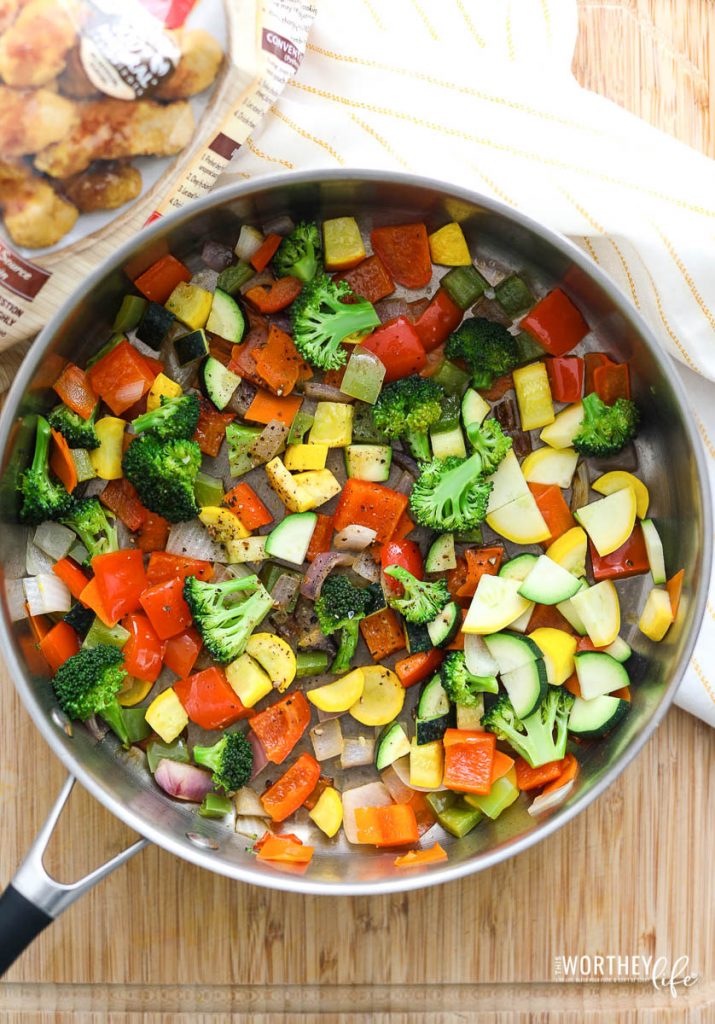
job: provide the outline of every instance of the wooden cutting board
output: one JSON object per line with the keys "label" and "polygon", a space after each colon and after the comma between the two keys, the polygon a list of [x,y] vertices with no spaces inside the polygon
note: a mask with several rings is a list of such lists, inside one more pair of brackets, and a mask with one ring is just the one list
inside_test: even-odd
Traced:
{"label": "wooden cutting board", "polygon": [[[715,838],[715,737],[709,727],[673,709],[655,738],[603,798],[563,830],[533,850],[489,872],[439,888],[381,898],[306,898],[249,888],[203,872],[151,847],[64,915],[17,963],[0,988],[0,1020],[9,1024],[33,1021],[215,1021],[230,1016],[263,1024],[293,1021],[491,1021],[626,1022],[715,1021],[715,890],[712,861]],[[704,0],[610,0],[580,4],[581,31],[574,64],[579,80],[713,156],[715,141],[708,121],[710,82],[715,75],[715,5]],[[63,780],[63,770],[37,735],[3,670],[0,686],[0,884],[5,884],[38,828]],[[600,953],[688,958],[700,981],[676,1000],[646,984],[566,984],[556,976],[555,956]],[[128,831],[77,787],[48,859],[60,878],[70,880],[133,839]]]}

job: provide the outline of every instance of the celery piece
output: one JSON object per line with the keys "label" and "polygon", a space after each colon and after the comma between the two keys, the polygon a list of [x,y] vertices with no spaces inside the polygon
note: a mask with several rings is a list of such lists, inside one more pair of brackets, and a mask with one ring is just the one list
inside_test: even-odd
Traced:
{"label": "celery piece", "polygon": [[286,444],[290,445],[302,443],[305,435],[312,426],[314,421],[314,416],[311,414],[299,409],[294,418],[287,437]]}
{"label": "celery piece", "polygon": [[541,358],[545,355],[545,350],[526,332],[520,332],[515,338],[517,350],[518,364],[520,366]]}
{"label": "celery piece", "polygon": [[83,645],[85,647],[94,647],[103,644],[115,647],[120,649],[124,647],[130,636],[129,632],[118,624],[111,628],[106,625],[96,616],[85,638]]}
{"label": "celery piece", "polygon": [[200,507],[214,507],[221,506],[225,495],[223,483],[221,479],[199,472],[194,482],[194,494],[197,502]]}
{"label": "celery piece", "polygon": [[120,333],[114,333],[110,339],[103,345],[95,355],[88,359],[85,364],[85,369],[88,369],[95,364],[120,344],[126,337]]}
{"label": "celery piece", "polygon": [[130,744],[140,742],[146,739],[152,734],[152,730],[146,721],[145,716],[146,708],[140,707],[135,708],[122,708],[122,715],[126,729],[128,740]]}
{"label": "celery piece", "polygon": [[345,394],[370,404],[374,404],[379,396],[386,372],[386,368],[379,358],[369,351],[363,350],[358,344],[353,351],[348,362],[340,389]]}
{"label": "celery piece", "polygon": [[220,272],[216,282],[216,287],[232,296],[239,292],[240,288],[250,280],[256,273],[249,263],[239,262]]}
{"label": "celery piece", "polygon": [[296,654],[296,659],[297,669],[296,673],[298,677],[321,675],[327,671],[329,658],[326,651],[303,651]]}
{"label": "celery piece", "polygon": [[352,436],[352,444],[374,443],[383,444],[388,440],[384,434],[376,427],[372,412],[372,408],[369,404],[363,403],[355,404],[354,410]]}
{"label": "celery piece", "polygon": [[471,378],[468,373],[449,360],[444,359],[431,379],[443,387],[444,390],[449,394],[461,396],[470,382]]}
{"label": "celery piece", "polygon": [[90,458],[89,451],[83,448],[71,449],[71,454],[79,482],[81,483],[96,477],[96,474]]}
{"label": "celery piece", "polygon": [[458,428],[460,424],[461,410],[461,402],[458,396],[453,394],[448,394],[442,404],[442,409],[440,417],[430,428],[430,433],[446,433],[454,430]]}
{"label": "celery piece", "polygon": [[505,313],[511,316],[515,316],[523,312],[533,304],[534,297],[523,279],[518,274],[511,274],[494,287],[495,298]]}
{"label": "celery piece", "polygon": [[464,799],[451,792],[426,793],[426,799],[437,818],[438,823],[448,832],[458,838],[462,838],[472,830],[483,817],[482,811],[467,804]]}
{"label": "celery piece", "polygon": [[231,476],[238,477],[250,471],[255,465],[253,460],[249,453],[250,447],[262,431],[260,427],[252,427],[233,422],[226,427],[226,437],[229,449],[229,464]]}
{"label": "celery piece", "polygon": [[125,295],[117,312],[113,325],[114,332],[124,333],[137,327],[148,304],[147,300],[142,297],[134,295]]}
{"label": "celery piece", "polygon": [[445,290],[456,305],[465,310],[474,304],[484,293],[490,287],[487,281],[474,266],[461,266],[452,269],[440,279],[440,286]]}
{"label": "celery piece", "polygon": [[[149,770],[154,774],[159,762],[164,759],[168,759],[182,763],[189,763],[190,759],[186,742],[183,738],[179,738],[168,744],[158,739],[152,740],[148,743],[146,751]],[[147,709],[142,709],[145,713]]]}
{"label": "celery piece", "polygon": [[519,790],[508,774],[494,781],[489,793],[485,795],[469,794],[464,797],[465,802],[472,807],[480,811],[491,819],[495,819],[519,797]]}
{"label": "celery piece", "polygon": [[228,797],[215,793],[208,793],[203,799],[198,812],[200,816],[212,819],[219,819],[224,817],[232,811],[232,802]]}

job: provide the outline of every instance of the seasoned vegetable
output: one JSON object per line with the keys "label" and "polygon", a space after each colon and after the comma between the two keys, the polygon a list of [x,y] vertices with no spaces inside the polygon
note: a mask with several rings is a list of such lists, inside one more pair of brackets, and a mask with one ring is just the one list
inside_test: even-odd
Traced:
{"label": "seasoned vegetable", "polygon": [[102,644],[91,647],[85,647],[62,664],[54,677],[53,686],[61,707],[70,718],[85,720],[95,714],[102,717],[123,743],[128,745],[128,738],[121,708],[117,700],[117,695],[121,689],[126,673],[122,666],[123,658],[122,652],[115,647]]}
{"label": "seasoned vegetable", "polygon": [[69,509],[62,519],[63,523],[73,529],[88,552],[88,561],[97,555],[118,551],[118,540],[116,526],[110,523],[104,509],[97,498],[86,498],[72,501]]}
{"label": "seasoned vegetable", "polygon": [[357,646],[359,623],[370,610],[370,595],[363,589],[359,589],[344,575],[330,575],[321,588],[321,595],[315,606],[315,611],[323,633],[328,636],[338,631],[341,632],[339,649],[331,668],[331,672],[338,673],[347,671]]}
{"label": "seasoned vegetable", "polygon": [[63,436],[71,448],[96,449],[100,443],[95,427],[96,417],[99,405],[96,404],[89,418],[85,418],[65,405],[56,406],[50,413],[48,418],[51,427]]}
{"label": "seasoned vegetable", "polygon": [[144,505],[173,523],[191,519],[199,512],[194,495],[194,483],[201,466],[201,453],[197,444],[191,440],[177,439],[164,442],[150,434],[139,437],[129,445],[123,457],[122,465],[125,475],[135,487]]}
{"label": "seasoned vegetable", "polygon": [[195,433],[199,418],[199,400],[195,394],[187,394],[177,397],[161,396],[159,407],[140,416],[132,421],[132,427],[137,434],[149,433],[161,440],[191,439]]}
{"label": "seasoned vegetable", "polygon": [[215,785],[227,792],[234,792],[244,786],[250,779],[253,767],[253,749],[242,732],[230,732],[223,735],[220,740],[211,746],[194,746],[192,755],[196,764],[209,768],[212,772],[212,779]]}
{"label": "seasoned vegetable", "polygon": [[483,717],[482,722],[484,727],[509,745],[533,767],[563,758],[565,752],[569,714],[574,703],[574,697],[568,691],[554,687],[549,687],[547,694],[535,712],[523,720],[517,717],[510,699],[506,694],[501,695]]}
{"label": "seasoned vegetable", "polygon": [[305,360],[313,366],[328,370],[341,368],[347,361],[347,353],[341,344],[348,336],[364,334],[381,323],[371,303],[356,296],[357,301],[349,304],[342,300],[354,295],[346,282],[333,282],[324,274],[317,276],[304,290],[292,306],[292,317],[295,345]]}
{"label": "seasoned vegetable", "polygon": [[386,385],[382,390],[373,408],[373,417],[377,428],[389,439],[402,438],[415,459],[426,460],[430,458],[429,430],[441,418],[444,390],[431,379],[414,374]]}
{"label": "seasoned vegetable", "polygon": [[605,457],[619,452],[636,434],[640,417],[637,406],[632,400],[619,398],[612,406],[608,406],[593,392],[584,398],[582,403],[584,415],[578,431],[572,439],[573,446],[580,454],[588,456]]}
{"label": "seasoned vegetable", "polygon": [[518,364],[518,352],[515,338],[503,325],[480,317],[473,317],[463,322],[447,341],[444,351],[448,359],[462,359],[472,374],[473,386],[477,388],[489,388],[496,378],[513,370]]}
{"label": "seasoned vegetable", "polygon": [[51,434],[50,424],[43,416],[37,416],[35,448],[32,462],[29,468],[25,470],[20,479],[21,500],[20,515],[22,522],[35,526],[47,519],[58,519],[67,511],[71,504],[71,498],[61,483],[51,480],[49,469],[49,449]]}
{"label": "seasoned vegetable", "polygon": [[388,593],[387,598],[390,605],[399,611],[408,622],[417,623],[427,623],[435,618],[450,598],[446,582],[442,580],[431,582],[417,579],[409,570],[394,564],[384,568],[384,574],[400,583],[403,593],[399,596]]}
{"label": "seasoned vegetable", "polygon": [[[183,592],[195,624],[208,651],[219,664],[226,664],[237,658],[246,648],[251,633],[263,620],[273,604],[272,598],[262,585],[256,576],[249,576],[218,583],[203,582],[194,576],[188,576],[184,582]],[[248,596],[240,603],[232,603],[232,595],[242,593],[248,590]]]}
{"label": "seasoned vegetable", "polygon": [[282,240],[273,259],[273,267],[277,277],[292,276],[306,284],[314,278],[320,266],[321,246],[320,232],[315,222],[300,222],[290,234]]}

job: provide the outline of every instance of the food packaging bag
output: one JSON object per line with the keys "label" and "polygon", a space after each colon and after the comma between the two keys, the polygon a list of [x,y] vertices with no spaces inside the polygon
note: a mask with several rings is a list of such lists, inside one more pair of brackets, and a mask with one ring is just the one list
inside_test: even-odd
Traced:
{"label": "food packaging bag", "polygon": [[[300,64],[316,7],[308,0],[0,0],[0,349],[30,339],[97,265],[146,224],[208,192],[232,157],[257,126]],[[4,387],[18,358],[9,352],[3,359]]]}

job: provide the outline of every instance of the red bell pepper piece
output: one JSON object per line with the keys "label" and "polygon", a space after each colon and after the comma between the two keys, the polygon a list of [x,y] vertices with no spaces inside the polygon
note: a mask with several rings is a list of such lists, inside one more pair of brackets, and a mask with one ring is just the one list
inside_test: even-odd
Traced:
{"label": "red bell pepper piece", "polygon": [[415,327],[406,317],[401,316],[380,326],[360,344],[363,349],[373,352],[386,367],[385,382],[390,382],[411,374],[420,372],[426,364],[426,353]]}
{"label": "red bell pepper piece", "polygon": [[444,770],[444,787],[455,791],[482,794],[489,794],[491,785],[496,738],[494,734],[472,730],[447,729],[444,736],[445,759]]}
{"label": "red bell pepper piece", "polygon": [[[422,580],[424,576],[424,571],[421,550],[415,542],[403,539],[398,541],[394,540],[387,541],[383,546],[381,552],[381,563],[383,571],[392,566],[398,566],[408,571],[416,578]],[[386,585],[391,592],[397,595],[404,593],[404,587],[400,582],[387,576]]]}
{"label": "red bell pepper piece", "polygon": [[331,546],[334,529],[334,516],[317,513],[317,519],[315,528],[311,537],[306,556],[307,562],[313,562],[318,554],[329,552]]}
{"label": "red bell pepper piece", "polygon": [[65,584],[74,598],[79,599],[89,581],[89,579],[79,566],[70,557],[65,557],[54,564],[53,571]]}
{"label": "red bell pepper piece", "polygon": [[408,224],[404,225],[376,228],[371,233],[371,241],[374,252],[380,257],[388,272],[396,282],[408,288],[422,288],[429,284],[432,274],[432,269],[427,231],[424,224]]}
{"label": "red bell pepper piece", "polygon": [[426,352],[430,352],[442,345],[450,334],[459,326],[463,317],[463,310],[455,303],[444,289],[440,288],[437,292],[424,312],[414,324],[418,336]]}
{"label": "red bell pepper piece", "polygon": [[552,397],[556,402],[573,403],[579,401],[583,394],[583,389],[585,368],[583,359],[576,356],[566,356],[562,357],[555,357],[545,360]]}
{"label": "red bell pepper piece", "polygon": [[135,532],[140,529],[149,513],[141,501],[136,490],[129,480],[122,478],[109,481],[99,496],[100,502],[120,519],[130,531]]}
{"label": "red bell pepper piece", "polygon": [[396,542],[404,540],[414,529],[415,525],[405,510],[401,515],[389,539]]}
{"label": "red bell pepper piece", "polygon": [[80,646],[79,639],[74,629],[67,622],[59,621],[42,638],[39,642],[39,648],[54,673],[71,657],[79,652]]}
{"label": "red bell pepper piece", "polygon": [[101,598],[96,578],[92,578],[87,584],[80,596],[79,600],[84,606],[93,610],[102,623],[111,628],[115,626],[119,620],[119,617],[113,619],[108,612]]}
{"label": "red bell pepper piece", "polygon": [[302,290],[302,284],[299,279],[291,276],[285,276],[267,285],[257,285],[245,291],[244,298],[255,307],[258,312],[264,315],[274,314],[284,309],[294,301]]}
{"label": "red bell pepper piece", "polygon": [[122,626],[131,634],[123,649],[124,666],[129,675],[137,679],[148,682],[155,682],[161,672],[164,647],[147,617],[140,614],[131,614],[122,620]]}
{"label": "red bell pepper piece", "polygon": [[149,300],[161,304],[165,303],[176,286],[182,282],[189,282],[192,276],[191,271],[182,263],[171,254],[167,254],[152,265],[134,280],[135,287]]}
{"label": "red bell pepper piece", "polygon": [[147,586],[142,553],[134,548],[95,556],[91,563],[101,601],[107,613],[112,620],[117,621],[125,615],[138,610],[140,597]]}
{"label": "red bell pepper piece", "polygon": [[283,821],[298,809],[311,794],[320,776],[320,765],[311,754],[304,753],[296,761],[261,797],[262,804],[273,821]]}
{"label": "red bell pepper piece", "polygon": [[466,549],[464,553],[466,565],[466,578],[456,591],[457,598],[470,598],[474,596],[480,579],[485,575],[498,575],[504,554],[504,548],[500,546],[473,548]]}
{"label": "red bell pepper piece", "polygon": [[147,361],[125,338],[89,369],[88,376],[92,388],[105,402],[116,416],[120,416],[148,392],[157,374]]}
{"label": "red bell pepper piece", "polygon": [[269,524],[273,521],[273,516],[250,485],[244,482],[240,482],[224,495],[223,504],[237,515],[244,527],[248,530],[253,531]]}
{"label": "red bell pepper piece", "polygon": [[191,627],[164,642],[165,646],[163,661],[165,666],[181,678],[186,678],[191,672],[202,646],[203,642],[196,628]]}
{"label": "red bell pepper piece", "polygon": [[444,651],[435,648],[429,651],[418,652],[398,661],[395,665],[395,672],[404,688],[408,688],[432,676],[436,672],[445,656]]}
{"label": "red bell pepper piece", "polygon": [[584,355],[585,373],[585,381],[584,394],[586,395],[591,393],[595,390],[594,377],[595,370],[603,366],[613,365],[610,359],[604,352],[589,352]]}
{"label": "red bell pepper piece", "polygon": [[610,363],[596,368],[593,373],[594,389],[603,402],[608,405],[613,405],[619,398],[630,399],[631,394],[629,368],[627,364]]}
{"label": "red bell pepper piece", "polygon": [[596,582],[603,580],[623,579],[633,576],[649,572],[649,562],[642,530],[640,524],[636,523],[633,532],[625,543],[608,555],[600,556],[589,539],[589,546],[593,575]]}
{"label": "red bell pepper piece", "polygon": [[151,554],[149,560],[146,571],[147,586],[152,586],[159,583],[179,577],[183,580],[188,576],[194,576],[203,581],[208,582],[213,578],[214,570],[213,564],[207,561],[169,553],[164,551],[156,551]]}
{"label": "red bell pepper piece", "polygon": [[208,399],[201,397],[199,418],[193,440],[197,443],[204,454],[213,457],[217,456],[226,433],[226,428],[235,418],[235,414],[219,412]]}
{"label": "red bell pepper piece", "polygon": [[72,363],[68,363],[53,386],[61,401],[84,419],[89,419],[97,403],[98,399],[92,388],[87,375],[84,370]]}
{"label": "red bell pepper piece", "polygon": [[161,551],[166,547],[170,530],[170,523],[160,515],[148,511],[139,530],[137,541],[139,549],[146,553]]}
{"label": "red bell pepper piece", "polygon": [[281,243],[282,239],[280,235],[273,233],[269,233],[265,238],[261,245],[251,257],[249,261],[258,274],[264,270],[275,254]]}
{"label": "red bell pepper piece", "polygon": [[398,523],[408,504],[408,497],[381,484],[349,478],[346,482],[336,507],[334,518],[334,529],[339,531],[352,524],[362,525],[376,530],[378,543],[383,543],[392,538]]}
{"label": "red bell pepper piece", "polygon": [[192,622],[191,614],[183,595],[184,580],[179,576],[144,589],[140,597],[140,603],[160,639],[165,640],[182,633]]}
{"label": "red bell pepper piece", "polygon": [[294,748],[304,733],[310,722],[311,714],[310,705],[302,692],[297,691],[288,695],[256,715],[251,719],[250,726],[255,733],[262,745],[269,761],[278,764],[282,763]]}
{"label": "red bell pepper piece", "polygon": [[576,346],[589,331],[589,327],[579,310],[562,290],[557,288],[547,294],[541,301],[537,303],[520,323],[521,328],[527,331],[550,355],[561,356]]}
{"label": "red bell pepper piece", "polygon": [[568,530],[574,527],[576,523],[559,487],[555,485],[546,485],[534,483],[529,483],[529,487],[550,532],[550,539],[545,543],[551,543]]}
{"label": "red bell pepper piece", "polygon": [[377,846],[377,847],[406,845],[418,841],[419,832],[414,808],[409,804],[393,804],[388,806],[355,808],[355,817],[358,842]]}
{"label": "red bell pepper piece", "polygon": [[379,256],[372,255],[353,268],[334,275],[334,280],[345,280],[356,295],[374,303],[392,294],[395,289],[395,284]]}
{"label": "red bell pepper piece", "polygon": [[560,776],[565,766],[565,759],[549,762],[535,768],[530,766],[521,756],[516,758],[515,764],[517,787],[522,791],[527,791],[539,788],[556,779]]}
{"label": "red bell pepper piece", "polygon": [[215,666],[173,683],[173,687],[190,720],[206,730],[221,729],[249,716],[253,713],[244,706],[228,682],[223,671]]}

